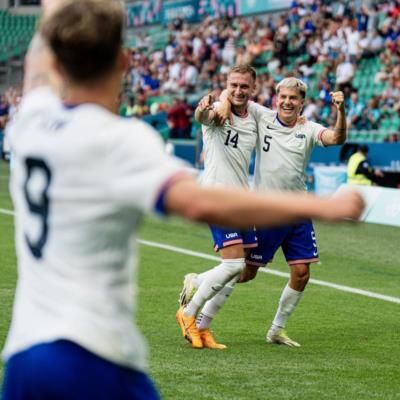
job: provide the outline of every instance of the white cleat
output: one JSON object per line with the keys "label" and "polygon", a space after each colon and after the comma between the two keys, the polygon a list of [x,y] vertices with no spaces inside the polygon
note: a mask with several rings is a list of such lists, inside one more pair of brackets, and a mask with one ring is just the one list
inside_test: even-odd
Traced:
{"label": "white cleat", "polygon": [[266,336],[266,342],[270,344],[282,344],[291,347],[301,347],[301,345],[297,342],[289,338],[285,330],[284,329],[280,329],[276,330],[271,328],[268,332]]}
{"label": "white cleat", "polygon": [[182,291],[181,291],[179,299],[179,303],[182,307],[183,306],[187,305],[191,300],[197,289],[194,285],[193,282],[197,275],[196,273],[190,273],[186,275],[185,276]]}

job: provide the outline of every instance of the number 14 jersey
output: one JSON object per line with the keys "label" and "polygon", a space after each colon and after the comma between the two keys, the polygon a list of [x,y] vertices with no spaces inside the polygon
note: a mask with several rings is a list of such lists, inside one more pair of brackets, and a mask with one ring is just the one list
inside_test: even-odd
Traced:
{"label": "number 14 jersey", "polygon": [[[233,124],[228,121],[221,127],[213,125],[202,125],[203,138],[204,172],[202,178],[202,184],[210,186],[248,187],[249,166],[251,157],[257,141],[257,123],[255,117],[249,113],[243,117],[232,114]],[[218,104],[217,102],[214,107]]]}

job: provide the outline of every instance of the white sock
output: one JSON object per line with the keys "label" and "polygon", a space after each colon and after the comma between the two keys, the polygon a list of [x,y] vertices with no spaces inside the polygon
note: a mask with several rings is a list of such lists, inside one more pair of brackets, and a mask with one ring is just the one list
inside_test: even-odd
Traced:
{"label": "white sock", "polygon": [[295,309],[301,298],[304,293],[295,290],[286,285],[281,295],[278,308],[272,324],[273,324],[272,329],[279,329],[285,327],[288,319],[291,315]]}
{"label": "white sock", "polygon": [[231,294],[238,279],[240,275],[237,275],[220,290],[216,295],[206,302],[200,313],[197,318],[196,323],[198,329],[202,330],[208,328],[215,316],[223,306]]}
{"label": "white sock", "polygon": [[232,279],[236,276],[239,275],[245,266],[245,261],[242,257],[241,259],[226,259],[222,260],[221,264],[208,271],[203,275],[201,283],[198,288],[192,299],[186,307],[184,311],[184,316],[195,316],[199,311],[205,302],[215,295]]}

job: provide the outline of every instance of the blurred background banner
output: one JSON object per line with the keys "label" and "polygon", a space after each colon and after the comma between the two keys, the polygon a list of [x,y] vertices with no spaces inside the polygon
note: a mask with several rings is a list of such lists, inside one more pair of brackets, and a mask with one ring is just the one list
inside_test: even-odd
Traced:
{"label": "blurred background banner", "polygon": [[199,22],[205,17],[220,18],[227,16],[232,18],[236,16],[243,16],[260,13],[267,13],[290,8],[291,1],[285,0],[217,0],[180,0],[176,1],[170,0],[165,1],[157,0],[150,0],[142,2],[127,3],[127,21],[128,27],[133,27],[158,24],[166,24],[170,23],[178,18],[190,23]]}
{"label": "blurred background banner", "polygon": [[128,27],[133,27],[147,25],[157,24],[161,23],[161,17],[160,13],[162,4],[162,0],[147,0],[149,1],[138,2],[132,3],[127,5],[126,10],[127,23]]}
{"label": "blurred background banner", "polygon": [[246,15],[258,13],[264,13],[281,10],[289,9],[291,4],[291,0],[238,0],[239,5],[238,10],[238,15]]}
{"label": "blurred background banner", "polygon": [[217,18],[227,16],[232,17],[240,15],[238,10],[240,2],[240,0],[217,0],[219,1],[211,0],[200,0],[199,7],[199,12],[200,16],[209,16]]}
{"label": "blurred background banner", "polygon": [[346,166],[317,166],[314,168],[315,190],[316,195],[329,195],[334,193],[337,189],[339,187],[347,182],[347,170]]}
{"label": "blurred background banner", "polygon": [[199,15],[199,0],[182,0],[180,1],[167,1],[163,2],[162,6],[161,17],[161,21],[163,24],[167,24],[179,18],[188,22],[198,22],[200,18]]}

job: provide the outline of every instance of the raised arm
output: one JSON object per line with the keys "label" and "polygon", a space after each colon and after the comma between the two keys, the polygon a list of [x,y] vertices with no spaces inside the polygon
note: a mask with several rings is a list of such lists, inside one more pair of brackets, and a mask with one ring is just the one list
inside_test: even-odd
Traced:
{"label": "raised arm", "polygon": [[347,129],[345,109],[344,102],[344,97],[343,92],[340,91],[336,92],[331,92],[330,94],[333,102],[337,108],[337,117],[336,124],[334,130],[329,129],[324,131],[322,137],[322,141],[325,146],[338,145],[342,144],[346,141],[347,135]]}
{"label": "raised arm", "polygon": [[[30,44],[25,60],[25,71],[23,87],[24,94],[35,88],[43,86],[48,86],[54,89],[57,93],[61,93],[62,83],[61,79],[56,71],[54,67],[54,57],[50,49],[41,36],[39,32],[36,32]],[[63,0],[48,0],[43,2],[43,15],[44,19],[48,15],[61,4]]]}
{"label": "raised arm", "polygon": [[211,188],[202,187],[190,180],[176,182],[168,191],[166,198],[166,208],[172,214],[176,214],[195,221],[206,222],[211,224],[241,228],[247,228],[253,226],[270,226],[286,224],[306,218],[316,219],[328,221],[336,221],[346,219],[358,220],[364,207],[364,203],[361,195],[353,191],[345,191],[332,197],[320,198],[312,195],[295,193],[273,194],[264,194],[242,190]]}

